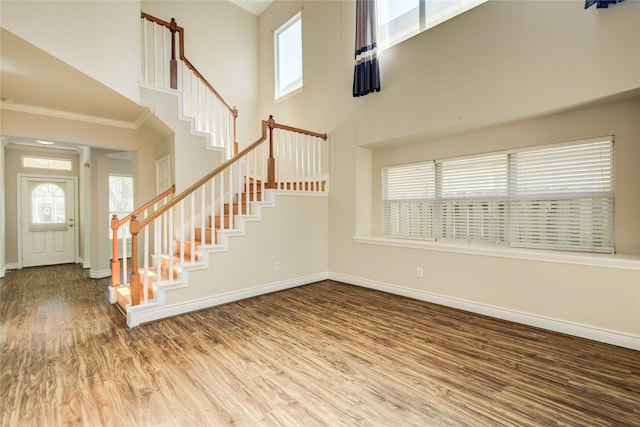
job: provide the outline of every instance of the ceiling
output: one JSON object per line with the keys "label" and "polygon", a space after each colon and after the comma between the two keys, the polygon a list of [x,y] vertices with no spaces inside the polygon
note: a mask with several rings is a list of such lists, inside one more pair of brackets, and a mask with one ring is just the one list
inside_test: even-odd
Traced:
{"label": "ceiling", "polygon": [[134,127],[150,115],[149,109],[136,103],[6,30],[0,27],[0,93],[2,100],[2,109],[62,118],[72,118],[88,122],[108,124],[124,127]]}
{"label": "ceiling", "polygon": [[257,16],[269,6],[272,2],[272,0],[228,0],[235,4],[252,13]]}

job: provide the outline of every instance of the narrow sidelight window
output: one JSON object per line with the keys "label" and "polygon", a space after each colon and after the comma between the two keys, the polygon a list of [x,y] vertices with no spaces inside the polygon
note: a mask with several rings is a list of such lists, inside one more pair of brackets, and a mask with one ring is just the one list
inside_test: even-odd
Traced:
{"label": "narrow sidelight window", "polygon": [[303,68],[302,65],[302,25],[301,12],[298,12],[296,15],[274,32],[275,58],[275,98],[277,99],[302,87]]}

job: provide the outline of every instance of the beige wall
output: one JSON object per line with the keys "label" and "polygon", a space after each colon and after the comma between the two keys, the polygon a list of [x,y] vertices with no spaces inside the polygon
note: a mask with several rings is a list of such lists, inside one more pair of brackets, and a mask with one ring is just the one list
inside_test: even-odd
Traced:
{"label": "beige wall", "polygon": [[[640,2],[626,2],[608,10],[584,10],[581,2],[518,1],[514,2],[491,1],[381,53],[382,92],[359,98],[352,97],[355,2],[314,1],[306,2],[275,1],[259,18],[260,80],[260,114],[273,113],[278,121],[329,133],[331,152],[331,192],[329,204],[329,271],[341,278],[366,285],[379,284],[395,291],[452,303],[458,300],[473,308],[494,307],[501,313],[516,313],[530,319],[550,319],[564,325],[581,325],[639,339],[640,331],[640,271],[635,260],[630,268],[547,261],[434,250],[383,246],[355,242],[354,236],[369,236],[379,229],[379,169],[381,165],[587,138],[609,134],[616,135],[616,234],[620,250],[628,254],[640,256],[638,170],[640,155],[638,108],[640,85]],[[280,102],[273,102],[273,31],[303,7],[304,91]],[[416,267],[424,268],[424,278],[416,278]]]}
{"label": "beige wall", "polygon": [[[5,253],[6,249],[6,232],[6,198],[5,181],[4,172],[0,176],[0,243],[0,267],[0,278],[4,277],[6,262],[6,257]],[[5,147],[5,138],[0,138],[0,163],[4,169]]]}
{"label": "beige wall", "polygon": [[3,0],[0,4],[0,12],[2,26],[23,39],[55,56],[70,65],[134,101],[139,99],[139,80],[141,65],[141,43],[133,43],[132,40],[140,40],[140,2],[133,0],[93,1],[25,1]]}
{"label": "beige wall", "polygon": [[640,170],[637,165],[640,160],[640,98],[637,99],[578,110],[486,128],[477,131],[446,137],[430,139],[428,142],[408,144],[393,148],[374,150],[373,155],[371,180],[373,184],[372,231],[367,234],[381,235],[381,166],[439,159],[502,150],[613,135],[615,139],[614,158],[615,186],[615,237],[617,254],[640,255],[640,195],[637,184],[640,180]]}

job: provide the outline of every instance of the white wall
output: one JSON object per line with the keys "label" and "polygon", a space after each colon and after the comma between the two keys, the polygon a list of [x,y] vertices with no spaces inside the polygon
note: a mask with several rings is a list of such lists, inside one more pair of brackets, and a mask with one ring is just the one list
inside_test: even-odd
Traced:
{"label": "white wall", "polygon": [[237,106],[239,111],[238,126],[238,141],[241,149],[255,140],[259,134],[259,122],[257,116],[258,69],[257,34],[257,17],[243,9],[227,1],[154,1],[143,1],[141,7],[144,12],[166,21],[175,18],[177,23],[185,29],[185,54],[188,59],[231,106]]}
{"label": "white wall", "polygon": [[134,101],[139,99],[139,82],[141,66],[141,44],[133,41],[140,40],[140,2],[132,0],[94,1],[25,1],[3,0],[0,6],[3,27],[32,44],[44,50]]}
{"label": "white wall", "polygon": [[91,147],[81,147],[79,155],[79,169],[78,173],[79,179],[79,218],[78,225],[80,229],[80,237],[78,254],[82,261],[83,268],[91,268],[91,191],[92,186],[91,179]]}
{"label": "white wall", "polygon": [[[0,278],[4,277],[5,271],[5,245],[6,237],[5,232],[6,224],[5,205],[6,207],[5,194],[5,179],[4,174],[0,174],[0,242],[4,242],[0,246]],[[0,165],[4,165],[5,149],[4,145],[5,143],[5,138],[0,138]]]}
{"label": "white wall", "polygon": [[[583,10],[584,2],[491,1],[381,53],[382,92],[359,98],[352,97],[355,2],[314,1],[308,2],[275,1],[259,18],[260,80],[260,114],[273,113],[278,121],[328,133],[331,150],[331,192],[329,210],[329,270],[339,279],[500,316],[581,334],[587,331],[595,338],[602,331],[609,342],[616,341],[640,348],[640,270],[637,259],[629,264],[610,266],[576,262],[563,263],[423,248],[405,248],[355,242],[354,236],[371,236],[378,227],[379,167],[384,163],[399,163],[435,156],[480,153],[495,149],[557,142],[610,134],[616,135],[616,222],[618,242],[624,253],[640,256],[640,235],[636,218],[640,215],[640,195],[636,192],[640,174],[636,165],[639,157],[638,100],[640,80],[640,2],[625,2],[605,10]],[[281,102],[273,102],[273,37],[271,32],[303,7],[304,91]],[[416,278],[416,266],[424,268],[425,278]],[[600,104],[599,109],[580,109]]]}

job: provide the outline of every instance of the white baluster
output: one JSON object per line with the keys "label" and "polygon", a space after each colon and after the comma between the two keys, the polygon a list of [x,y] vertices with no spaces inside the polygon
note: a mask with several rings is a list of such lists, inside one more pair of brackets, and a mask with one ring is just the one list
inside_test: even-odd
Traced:
{"label": "white baluster", "polygon": [[255,201],[259,200],[257,198],[257,181],[256,183],[257,175],[257,159],[256,157],[257,153],[257,149],[253,149],[255,150],[252,150],[253,160],[253,200]]}
{"label": "white baluster", "polygon": [[206,243],[205,223],[206,209],[206,202],[205,191],[206,185],[201,186],[201,214],[200,212],[201,219],[200,223],[201,227],[201,244],[203,247]]}
{"label": "white baluster", "polygon": [[153,59],[153,83],[156,84],[158,83],[158,71],[157,71],[159,59],[158,60],[157,44],[158,46],[157,39],[157,33],[158,25],[154,25],[153,28],[152,37]]}
{"label": "white baluster", "polygon": [[156,269],[156,281],[162,281],[162,259],[163,253],[161,249],[160,233],[162,220],[162,215],[153,221],[154,233],[154,237],[155,241],[154,244],[154,248],[156,260],[155,271]]}
{"label": "white baluster", "polygon": [[[233,209],[233,171],[228,169],[229,183],[228,192],[229,214],[230,219],[229,222],[229,229],[235,229],[235,219]],[[233,169],[233,166],[230,167]]]}
{"label": "white baluster", "polygon": [[190,262],[194,261],[195,236],[195,198],[194,193],[190,193],[189,198],[191,203],[190,208],[191,217],[190,220],[190,234],[191,238],[190,255]]}
{"label": "white baluster", "polygon": [[168,248],[166,252],[169,258],[169,271],[173,273],[174,267],[174,244],[173,239],[174,241],[173,234],[174,227],[173,216],[173,209],[175,208],[170,208],[167,213],[168,233]]}
{"label": "white baluster", "polygon": [[185,218],[184,211],[184,201],[181,201],[180,204],[180,262],[182,266],[184,263],[184,241],[185,237],[184,222]]}
{"label": "white baluster", "polygon": [[242,187],[244,196],[246,200],[247,206],[246,213],[251,216],[252,213],[251,204],[251,200],[255,200],[249,195],[251,194],[249,185],[250,171],[250,162],[249,153],[244,157],[245,165],[245,170],[243,182]]}
{"label": "white baluster", "polygon": [[162,41],[162,62],[163,72],[162,87],[170,87],[169,76],[169,59],[167,41],[169,32],[165,30],[161,33],[163,34]]}
{"label": "white baluster", "polygon": [[142,77],[143,81],[148,82],[148,58],[147,35],[147,29],[146,29],[148,21],[143,17],[141,20],[142,44],[143,59],[142,64]]}
{"label": "white baluster", "polygon": [[213,177],[210,182],[211,187],[211,191],[210,220],[210,224],[212,236],[212,240],[211,244],[215,244],[215,232],[216,234],[215,225],[215,208],[216,204],[215,189],[215,177]]}
{"label": "white baluster", "polygon": [[[149,263],[149,237],[150,233],[149,226],[140,230],[141,233],[143,233],[143,273],[142,277],[143,283],[143,297],[142,299],[144,303],[148,302]],[[147,212],[145,209],[143,216],[145,219],[147,215]]]}
{"label": "white baluster", "polygon": [[220,177],[220,201],[221,199],[220,207],[220,211],[219,215],[220,221],[220,229],[223,230],[225,229],[224,205],[224,171],[219,175]]}

